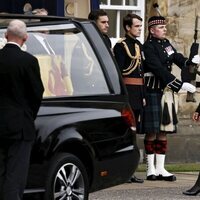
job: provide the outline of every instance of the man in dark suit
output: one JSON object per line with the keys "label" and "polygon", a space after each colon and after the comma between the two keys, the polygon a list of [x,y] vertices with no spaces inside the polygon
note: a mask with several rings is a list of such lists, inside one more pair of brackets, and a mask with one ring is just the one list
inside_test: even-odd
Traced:
{"label": "man in dark suit", "polygon": [[0,114],[0,189],[0,200],[21,200],[22,198],[26,182],[29,164],[30,153],[35,136],[35,132],[34,121],[40,106],[44,89],[41,79],[38,61],[35,57],[28,53],[21,50],[21,47],[27,39],[26,24],[19,20],[12,20],[9,24],[5,36],[8,42],[0,51]]}
{"label": "man in dark suit", "polygon": [[98,9],[100,10],[94,10],[89,13],[88,18],[90,20],[94,20],[98,28],[102,34],[102,35],[107,46],[110,48],[112,47],[111,41],[107,34],[108,33],[109,25],[109,19],[107,14],[104,10]]}

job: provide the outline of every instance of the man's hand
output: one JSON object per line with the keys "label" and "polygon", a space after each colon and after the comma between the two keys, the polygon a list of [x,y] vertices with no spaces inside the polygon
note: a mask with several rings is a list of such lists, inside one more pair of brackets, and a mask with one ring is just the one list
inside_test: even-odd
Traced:
{"label": "man's hand", "polygon": [[200,120],[199,115],[199,113],[198,112],[194,112],[192,116],[192,118],[195,122],[196,121]]}
{"label": "man's hand", "polygon": [[193,85],[189,83],[185,82],[184,82],[181,88],[182,89],[187,91],[191,93],[197,92],[196,91],[196,87]]}

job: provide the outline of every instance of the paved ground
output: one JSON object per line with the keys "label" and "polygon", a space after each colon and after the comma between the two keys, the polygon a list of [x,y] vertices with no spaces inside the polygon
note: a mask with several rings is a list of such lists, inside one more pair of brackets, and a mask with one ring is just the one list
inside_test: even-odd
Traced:
{"label": "paved ground", "polygon": [[[185,200],[189,199],[194,200],[200,199],[200,195],[192,197],[183,195],[182,192],[183,191],[190,188],[194,184],[197,177],[198,173],[193,173],[187,172],[189,173],[176,173],[177,179],[178,180],[174,182],[158,181],[151,182],[153,181],[146,181],[145,180],[143,184],[134,183],[130,184],[127,183],[107,189],[93,193],[90,194],[89,199],[90,200]],[[145,173],[136,173],[136,176],[140,178],[145,178]]]}

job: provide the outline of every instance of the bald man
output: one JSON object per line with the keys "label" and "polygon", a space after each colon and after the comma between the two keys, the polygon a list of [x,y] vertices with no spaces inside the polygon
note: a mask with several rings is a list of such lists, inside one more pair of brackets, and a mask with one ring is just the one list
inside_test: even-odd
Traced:
{"label": "bald man", "polygon": [[1,93],[0,104],[0,176],[0,200],[22,200],[24,188],[25,188],[29,165],[30,154],[35,135],[35,130],[34,121],[40,106],[44,89],[41,79],[38,61],[35,57],[28,53],[21,50],[22,46],[27,39],[27,34],[25,22],[18,20],[12,20],[9,24],[5,36],[7,43],[0,51],[0,89]]}

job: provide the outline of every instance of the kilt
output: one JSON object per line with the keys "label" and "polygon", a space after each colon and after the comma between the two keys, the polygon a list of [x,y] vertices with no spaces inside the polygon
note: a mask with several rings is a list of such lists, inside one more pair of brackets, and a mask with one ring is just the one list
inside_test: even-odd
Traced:
{"label": "kilt", "polygon": [[156,133],[156,134],[160,133],[161,117],[161,104],[162,92],[148,92],[147,90],[146,95],[146,105],[144,108],[143,125],[143,130],[145,134]]}

